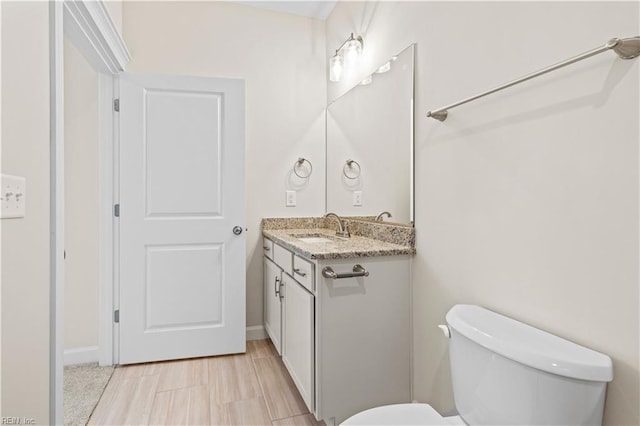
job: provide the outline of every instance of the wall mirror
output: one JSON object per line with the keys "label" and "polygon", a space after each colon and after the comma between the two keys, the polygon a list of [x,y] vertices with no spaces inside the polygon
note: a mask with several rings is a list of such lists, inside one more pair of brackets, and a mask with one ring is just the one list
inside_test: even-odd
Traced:
{"label": "wall mirror", "polygon": [[326,157],[326,210],[342,215],[374,218],[384,211],[391,213],[391,218],[384,216],[385,221],[412,225],[414,221],[414,175],[413,171],[414,139],[413,123],[414,111],[414,46],[413,44],[383,64],[369,77],[327,106]]}

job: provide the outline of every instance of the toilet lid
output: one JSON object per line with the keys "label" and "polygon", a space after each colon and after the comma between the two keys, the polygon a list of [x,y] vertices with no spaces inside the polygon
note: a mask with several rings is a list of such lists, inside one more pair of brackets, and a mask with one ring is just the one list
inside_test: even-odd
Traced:
{"label": "toilet lid", "polygon": [[348,426],[398,425],[396,426],[413,425],[447,425],[451,424],[428,404],[412,403],[407,404],[399,404],[376,407],[358,413],[344,421],[341,425]]}

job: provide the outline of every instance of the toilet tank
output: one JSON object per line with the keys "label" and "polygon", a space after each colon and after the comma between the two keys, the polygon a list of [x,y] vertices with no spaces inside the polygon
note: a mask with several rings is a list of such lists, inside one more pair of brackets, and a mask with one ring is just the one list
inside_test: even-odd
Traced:
{"label": "toilet tank", "polygon": [[450,358],[453,389],[456,409],[468,425],[601,425],[607,384],[613,377],[611,359],[605,355],[478,306],[468,305],[456,305],[447,313],[446,318],[451,335],[450,344]]}

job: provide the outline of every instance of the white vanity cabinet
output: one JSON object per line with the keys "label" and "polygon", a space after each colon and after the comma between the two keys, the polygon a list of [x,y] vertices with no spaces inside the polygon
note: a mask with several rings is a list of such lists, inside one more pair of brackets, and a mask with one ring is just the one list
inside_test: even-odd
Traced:
{"label": "white vanity cabinet", "polygon": [[[338,424],[357,412],[380,405],[410,402],[410,306],[409,255],[346,258],[342,259],[306,259],[274,242],[271,250],[273,261],[265,256],[265,327],[308,408],[318,420],[323,420],[329,425]],[[366,271],[367,276],[344,277],[344,274],[364,275]],[[324,268],[334,272],[323,275]]]}

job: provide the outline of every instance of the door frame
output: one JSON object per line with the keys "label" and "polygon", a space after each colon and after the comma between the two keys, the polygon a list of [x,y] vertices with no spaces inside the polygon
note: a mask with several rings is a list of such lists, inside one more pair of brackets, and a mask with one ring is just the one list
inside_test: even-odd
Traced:
{"label": "door frame", "polygon": [[110,365],[113,360],[113,327],[112,320],[114,263],[113,218],[111,214],[114,197],[113,124],[112,106],[114,75],[124,70],[131,57],[102,0],[65,0],[49,2],[50,109],[50,384],[50,394],[49,423],[54,424],[63,424],[64,308],[64,79],[64,34],[71,40],[99,76],[98,103],[99,202],[99,357],[101,365]]}

